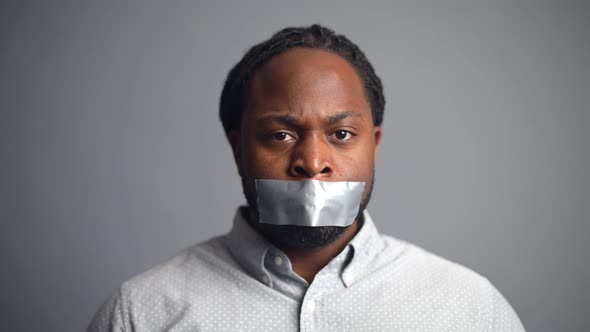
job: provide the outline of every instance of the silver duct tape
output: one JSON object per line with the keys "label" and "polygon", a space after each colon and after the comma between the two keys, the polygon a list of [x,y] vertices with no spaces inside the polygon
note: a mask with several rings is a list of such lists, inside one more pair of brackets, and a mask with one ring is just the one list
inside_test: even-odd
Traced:
{"label": "silver duct tape", "polygon": [[347,181],[331,182],[312,180],[297,181],[262,179],[255,179],[259,217],[259,223],[278,225],[309,226],[313,227],[324,226],[336,226],[343,227],[351,225],[358,214],[364,188],[366,182],[351,182]]}

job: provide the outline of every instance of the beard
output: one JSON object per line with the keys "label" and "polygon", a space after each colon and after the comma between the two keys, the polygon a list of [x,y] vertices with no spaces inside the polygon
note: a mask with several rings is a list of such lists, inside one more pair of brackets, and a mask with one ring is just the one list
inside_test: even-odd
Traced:
{"label": "beard", "polygon": [[[306,226],[282,225],[263,224],[259,222],[259,216],[257,202],[257,196],[253,179],[242,177],[241,179],[244,194],[248,204],[248,210],[243,209],[242,213],[250,225],[277,247],[287,249],[311,249],[323,247],[333,242],[341,236],[351,225],[343,227],[333,226],[320,226],[316,227]],[[359,205],[359,211],[355,219],[362,223],[362,214],[370,200],[375,181],[375,172],[373,172],[369,189],[365,197],[363,197]]]}

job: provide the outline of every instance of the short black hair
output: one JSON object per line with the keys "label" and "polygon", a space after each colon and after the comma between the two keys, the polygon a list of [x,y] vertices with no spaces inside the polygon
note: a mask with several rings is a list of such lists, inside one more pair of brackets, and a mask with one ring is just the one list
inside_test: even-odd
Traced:
{"label": "short black hair", "polygon": [[250,93],[250,85],[256,70],[271,58],[291,48],[314,48],[329,51],[340,56],[346,60],[353,66],[363,83],[366,97],[371,107],[373,122],[376,127],[382,124],[385,101],[381,80],[376,74],[373,67],[359,47],[344,36],[336,34],[332,29],[316,24],[306,27],[288,27],[276,33],[269,39],[250,48],[243,57],[230,71],[227,77],[221,94],[219,115],[226,134],[240,129],[244,110]]}

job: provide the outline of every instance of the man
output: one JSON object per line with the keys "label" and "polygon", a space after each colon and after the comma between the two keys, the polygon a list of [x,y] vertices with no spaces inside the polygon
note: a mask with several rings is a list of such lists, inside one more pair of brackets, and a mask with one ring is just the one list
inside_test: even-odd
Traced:
{"label": "man", "polygon": [[396,331],[416,330],[423,331],[522,331],[523,327],[509,304],[486,279],[463,267],[438,257],[408,243],[380,234],[365,208],[369,201],[374,181],[374,167],[381,136],[381,125],[385,103],[380,80],[362,51],[347,38],[321,26],[315,25],[305,28],[287,28],[275,34],[271,39],[253,47],[229,73],[221,96],[220,116],[232,149],[248,206],[238,208],[231,233],[191,247],[172,259],[124,283],[113,297],[103,305],[91,323],[88,331],[194,331],[198,330],[243,331],[358,331],[373,330]]}

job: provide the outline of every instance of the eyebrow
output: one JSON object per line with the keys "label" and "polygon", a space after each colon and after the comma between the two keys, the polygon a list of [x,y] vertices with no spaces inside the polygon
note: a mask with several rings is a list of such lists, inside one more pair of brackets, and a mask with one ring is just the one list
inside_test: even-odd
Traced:
{"label": "eyebrow", "polygon": [[[270,115],[262,117],[258,121],[275,121],[280,122],[291,125],[296,125],[298,121],[297,117],[290,115]],[[330,126],[346,118],[351,117],[361,117],[362,115],[361,113],[354,111],[347,111],[328,116],[326,121]]]}
{"label": "eyebrow", "polygon": [[347,111],[339,113],[329,116],[327,120],[328,124],[332,125],[346,118],[351,117],[362,117],[361,113],[353,111]]}
{"label": "eyebrow", "polygon": [[296,124],[297,120],[299,120],[295,117],[290,115],[268,115],[270,116],[265,116],[259,119],[258,121],[274,121],[281,122],[287,124],[292,124],[290,125]]}

